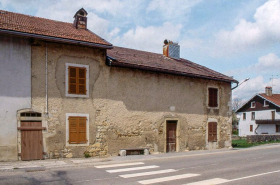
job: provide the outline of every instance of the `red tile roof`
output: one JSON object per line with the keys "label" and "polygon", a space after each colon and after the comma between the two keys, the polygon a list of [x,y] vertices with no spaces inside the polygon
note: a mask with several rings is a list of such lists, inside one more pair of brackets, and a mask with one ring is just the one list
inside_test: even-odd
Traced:
{"label": "red tile roof", "polygon": [[57,21],[26,15],[0,10],[0,29],[1,31],[5,30],[18,32],[30,34],[35,35],[39,35],[64,39],[76,41],[81,41],[87,43],[92,43],[100,45],[111,46],[113,45],[108,42],[87,29],[76,29],[71,22],[69,23]]}
{"label": "red tile roof", "polygon": [[264,93],[263,93],[259,94],[259,95],[268,100],[279,106],[280,106],[280,94],[273,94],[272,96],[268,96]]}
{"label": "red tile roof", "polygon": [[131,49],[119,47],[114,46],[110,51],[109,49],[107,53],[110,58],[112,58],[111,62],[109,62],[109,65],[116,66],[120,66],[134,68],[142,69],[160,72],[167,73],[175,74],[179,75],[196,77],[200,78],[204,78],[222,81],[231,82],[238,82],[232,78],[215,71],[182,58],[179,60],[166,57],[162,54],[160,54]]}

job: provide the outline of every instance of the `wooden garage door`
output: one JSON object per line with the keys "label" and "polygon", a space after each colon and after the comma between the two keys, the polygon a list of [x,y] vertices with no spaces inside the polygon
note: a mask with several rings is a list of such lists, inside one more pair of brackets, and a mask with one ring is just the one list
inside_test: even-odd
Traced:
{"label": "wooden garage door", "polygon": [[18,129],[21,130],[21,159],[24,160],[38,160],[43,159],[43,153],[42,134],[42,130],[44,129],[41,122],[21,122],[21,127]]}

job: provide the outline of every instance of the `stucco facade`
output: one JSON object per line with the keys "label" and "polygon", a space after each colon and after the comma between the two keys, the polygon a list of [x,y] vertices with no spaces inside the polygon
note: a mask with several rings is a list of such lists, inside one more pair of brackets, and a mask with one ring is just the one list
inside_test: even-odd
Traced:
{"label": "stucco facade", "polygon": [[[120,149],[144,148],[147,155],[148,149],[150,153],[182,151],[231,147],[231,83],[239,83],[232,78],[180,57],[180,44],[165,40],[165,49],[169,55],[148,52],[114,46],[94,33],[87,29],[87,12],[82,8],[75,13],[73,23],[60,22],[6,11],[2,11],[0,29],[0,52],[2,58],[0,72],[1,81],[0,86],[0,118],[0,160],[31,160],[48,158],[96,156],[105,156],[118,155]],[[176,44],[176,50],[172,49]]]}
{"label": "stucco facade", "polygon": [[[93,156],[117,155],[120,148],[131,148],[148,147],[151,152],[166,152],[166,124],[168,120],[177,120],[177,151],[231,147],[231,121],[230,108],[231,92],[230,83],[151,72],[133,69],[110,67],[105,64],[106,50],[84,47],[50,43],[46,45],[43,41],[39,46],[32,46],[32,109],[37,112],[44,113],[43,123],[47,130],[43,131],[44,149],[47,158],[64,157],[83,157],[85,152]],[[66,67],[68,63],[73,64],[88,65],[89,81],[89,97],[66,97]],[[67,115],[71,113],[85,114],[89,117],[88,122],[89,130],[88,143],[82,146],[69,144],[66,139],[67,133]],[[207,108],[207,97],[208,87],[216,87],[219,91],[219,108]],[[207,123],[212,121],[218,122],[218,141],[209,143],[207,139]],[[47,58],[48,88],[46,97],[45,74],[46,70],[45,63]]]}
{"label": "stucco facade", "polygon": [[21,109],[31,108],[31,48],[28,39],[13,37],[5,35],[0,35],[0,57],[1,55],[0,69],[0,111],[0,161],[14,160],[18,160],[17,153],[17,111]]}

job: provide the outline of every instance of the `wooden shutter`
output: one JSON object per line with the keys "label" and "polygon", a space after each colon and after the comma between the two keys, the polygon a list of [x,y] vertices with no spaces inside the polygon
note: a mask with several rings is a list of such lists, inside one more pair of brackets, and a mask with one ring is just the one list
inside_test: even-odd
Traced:
{"label": "wooden shutter", "polygon": [[255,120],[255,112],[252,112],[251,115],[251,120]]}
{"label": "wooden shutter", "polygon": [[77,71],[75,67],[69,67],[68,70],[68,74],[69,78],[68,83],[69,81],[68,88],[68,93],[71,94],[77,94],[77,80],[76,75],[77,77]]}
{"label": "wooden shutter", "polygon": [[275,111],[272,111],[271,113],[272,117],[272,121],[276,120],[275,119]]}
{"label": "wooden shutter", "polygon": [[276,132],[280,132],[280,125],[276,125]]}
{"label": "wooden shutter", "polygon": [[250,132],[253,132],[253,125],[250,125]]}
{"label": "wooden shutter", "polygon": [[86,94],[86,68],[78,68],[78,75],[79,73],[78,78],[79,88],[78,90],[79,94]]}
{"label": "wooden shutter", "polygon": [[86,133],[87,123],[87,118],[85,117],[69,117],[69,144],[80,144],[87,143]]}
{"label": "wooden shutter", "polygon": [[79,117],[79,143],[87,143],[86,132],[86,126],[87,118],[85,117]]}
{"label": "wooden shutter", "polygon": [[70,66],[68,69],[68,79],[69,77],[68,92],[70,94],[86,94],[86,68],[74,67]]}
{"label": "wooden shutter", "polygon": [[210,142],[217,141],[217,123],[215,122],[209,122],[208,125],[208,141]]}
{"label": "wooden shutter", "polygon": [[208,91],[208,96],[209,94],[208,101],[208,106],[211,107],[217,107],[218,105],[218,89],[214,88],[209,88]]}
{"label": "wooden shutter", "polygon": [[78,119],[75,117],[69,117],[68,121],[69,119],[69,144],[74,144],[78,143]]}

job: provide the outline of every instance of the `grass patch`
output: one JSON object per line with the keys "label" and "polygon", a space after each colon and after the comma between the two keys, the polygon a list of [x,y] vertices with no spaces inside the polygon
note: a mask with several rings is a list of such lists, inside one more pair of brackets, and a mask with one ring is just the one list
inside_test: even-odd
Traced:
{"label": "grass patch", "polygon": [[248,143],[246,139],[241,139],[237,140],[232,140],[232,147],[235,148],[245,148],[250,147],[257,146],[265,144],[278,143],[280,143],[280,140],[273,141],[261,142],[252,143]]}

